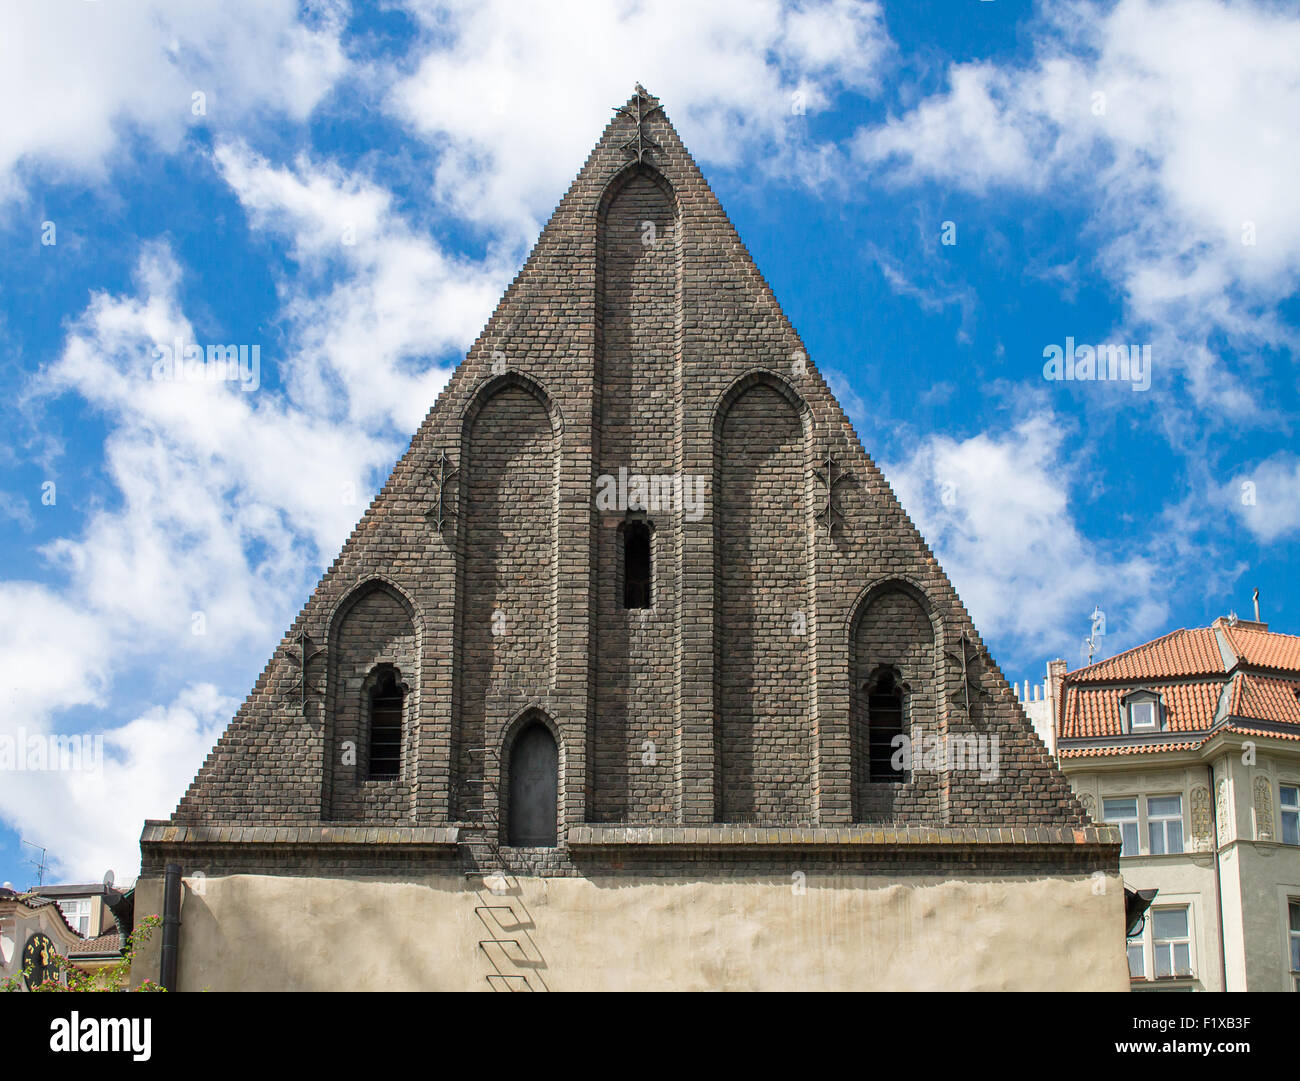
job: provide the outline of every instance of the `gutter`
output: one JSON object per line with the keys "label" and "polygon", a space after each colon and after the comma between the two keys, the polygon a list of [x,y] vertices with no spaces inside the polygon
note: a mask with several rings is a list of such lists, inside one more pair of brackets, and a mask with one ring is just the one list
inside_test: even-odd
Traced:
{"label": "gutter", "polygon": [[181,893],[181,865],[169,862],[165,867],[160,972],[160,984],[166,991],[175,991],[178,961]]}

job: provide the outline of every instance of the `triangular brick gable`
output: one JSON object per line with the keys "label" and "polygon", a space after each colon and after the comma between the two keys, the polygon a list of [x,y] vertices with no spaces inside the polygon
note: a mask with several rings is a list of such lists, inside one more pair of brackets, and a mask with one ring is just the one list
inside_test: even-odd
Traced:
{"label": "triangular brick gable", "polygon": [[[426,826],[472,820],[494,796],[502,759],[524,715],[543,716],[560,744],[561,830],[587,821],[698,825],[719,821],[845,825],[857,820],[940,826],[1076,826],[1086,821],[934,557],[866,452],[662,108],[640,89],[614,117],[542,232],[532,253],[182,799],[173,823],[302,826],[325,823]],[[694,521],[680,507],[654,514],[656,608],[629,614],[614,600],[621,516],[593,509],[595,479],[620,470],[704,478],[708,501]],[[997,737],[996,770],[914,769],[908,784],[883,787],[870,779],[863,722],[868,683],[888,669],[910,694],[910,724],[931,734]],[[408,709],[400,778],[362,782],[343,763],[343,743],[365,739],[359,705],[384,664],[400,674]],[[298,657],[312,652],[304,693]]]}

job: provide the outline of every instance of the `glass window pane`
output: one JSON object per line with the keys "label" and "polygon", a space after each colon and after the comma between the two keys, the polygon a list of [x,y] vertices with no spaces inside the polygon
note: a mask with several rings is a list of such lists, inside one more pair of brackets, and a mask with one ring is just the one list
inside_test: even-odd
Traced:
{"label": "glass window pane", "polygon": [[1181,816],[1181,795],[1153,797],[1148,799],[1148,815],[1165,817],[1172,816]]}
{"label": "glass window pane", "polygon": [[1190,947],[1188,943],[1178,943],[1173,946],[1175,975],[1191,975],[1190,960]]}
{"label": "glass window pane", "polygon": [[1293,972],[1300,972],[1300,936],[1291,936],[1291,968]]}
{"label": "glass window pane", "polygon": [[1300,932],[1300,901],[1289,901],[1289,912],[1290,930]]}
{"label": "glass window pane", "polygon": [[1110,821],[1120,820],[1126,818],[1137,818],[1137,798],[1122,798],[1120,799],[1104,799],[1103,804],[1103,812],[1106,819]]}
{"label": "glass window pane", "polygon": [[1180,819],[1166,823],[1167,831],[1168,851],[1171,853],[1179,853],[1183,852],[1183,838],[1182,823]]}
{"label": "glass window pane", "polygon": [[1121,855],[1127,856],[1139,854],[1138,841],[1138,828],[1135,821],[1122,825],[1122,848]]}
{"label": "glass window pane", "polygon": [[1281,805],[1289,807],[1300,807],[1300,788],[1288,786],[1281,786]]}
{"label": "glass window pane", "polygon": [[1174,939],[1187,937],[1188,931],[1187,908],[1166,908],[1154,910],[1153,927],[1156,939]]}
{"label": "glass window pane", "polygon": [[1167,946],[1157,945],[1155,952],[1155,975],[1158,977],[1164,977],[1172,975],[1170,950]]}
{"label": "glass window pane", "polygon": [[1300,813],[1294,812],[1282,812],[1282,839],[1284,844],[1300,845]]}
{"label": "glass window pane", "polygon": [[1143,947],[1141,942],[1127,946],[1127,953],[1130,976],[1134,978],[1142,978],[1144,974],[1144,968]]}
{"label": "glass window pane", "polygon": [[1148,830],[1149,838],[1149,852],[1152,854],[1165,854],[1165,841],[1164,824],[1161,822],[1150,822]]}

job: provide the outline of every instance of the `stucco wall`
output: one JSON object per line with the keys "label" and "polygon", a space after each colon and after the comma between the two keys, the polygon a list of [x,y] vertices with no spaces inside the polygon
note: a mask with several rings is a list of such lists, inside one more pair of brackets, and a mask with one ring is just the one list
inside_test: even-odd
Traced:
{"label": "stucco wall", "polygon": [[1300,897],[1300,848],[1278,844],[1257,843],[1252,845],[1238,845],[1236,853],[1241,883],[1241,930],[1246,960],[1244,982],[1247,989],[1265,991],[1293,991],[1289,951],[1288,922],[1288,900]]}
{"label": "stucco wall", "polygon": [[[1121,857],[1121,872],[1130,888],[1158,888],[1154,908],[1189,905],[1192,923],[1192,966],[1197,986],[1212,991],[1224,990],[1224,969],[1227,991],[1290,991],[1292,986],[1288,932],[1288,900],[1300,897],[1300,847],[1280,844],[1281,824],[1277,814],[1277,785],[1300,783],[1300,765],[1292,759],[1260,753],[1254,763],[1245,763],[1240,754],[1226,753],[1215,759],[1216,780],[1225,780],[1222,809],[1218,807],[1218,784],[1203,815],[1196,814],[1196,792],[1209,790],[1205,762],[1176,760],[1170,766],[1154,760],[1125,763],[1126,768],[1089,769],[1066,759],[1069,781],[1100,821],[1106,797],[1137,797],[1144,806],[1147,796],[1179,793],[1183,797],[1185,853],[1150,856],[1145,817],[1139,830],[1142,855]],[[1211,812],[1218,816],[1223,917],[1223,961],[1220,955]],[[1268,802],[1262,806],[1255,787],[1259,777],[1268,778]],[[1152,929],[1143,932],[1150,976]]]}
{"label": "stucco wall", "polygon": [[[809,878],[802,884],[780,876],[709,881],[638,877],[517,879],[506,893],[494,897],[477,877],[441,876],[416,882],[240,876],[187,881],[183,902],[179,974],[180,990],[486,990],[493,967],[478,942],[491,937],[475,907],[501,905],[501,937],[521,942],[520,965],[497,953],[500,968],[551,990],[800,989],[1127,990],[1123,947],[1123,893],[1118,876],[948,879]],[[161,881],[153,877],[137,885],[136,910],[140,915],[161,911]],[[135,964],[134,979],[158,975],[158,935]]]}

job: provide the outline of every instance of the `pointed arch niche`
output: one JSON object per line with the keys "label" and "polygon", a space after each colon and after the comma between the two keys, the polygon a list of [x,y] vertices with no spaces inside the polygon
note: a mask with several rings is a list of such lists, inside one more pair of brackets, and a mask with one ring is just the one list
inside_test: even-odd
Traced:
{"label": "pointed arch niche", "polygon": [[[675,670],[679,646],[681,516],[679,506],[620,506],[615,514],[597,512],[593,588],[596,653],[593,665],[588,761],[589,817],[597,822],[672,821],[675,810],[676,687],[661,674]],[[681,419],[681,220],[677,198],[667,179],[647,163],[631,163],[607,185],[596,215],[596,391],[592,482],[623,476],[671,478],[678,474]],[[635,544],[643,528],[647,545],[653,536],[653,575],[629,593],[628,556],[650,555]],[[655,485],[655,492],[676,491],[671,483]]]}
{"label": "pointed arch niche", "polygon": [[[335,610],[328,638],[329,654],[325,743],[325,784],[322,813],[327,820],[400,821],[413,815],[414,767],[420,660],[420,637],[413,603],[395,584],[383,579],[371,579],[354,588]],[[374,746],[377,732],[382,746]]]}
{"label": "pointed arch niche", "polygon": [[715,817],[722,822],[801,822],[813,818],[813,636],[797,630],[813,626],[813,557],[809,517],[807,469],[811,423],[807,406],[788,383],[768,371],[754,371],[738,380],[720,399],[714,422],[714,527]]}
{"label": "pointed arch niche", "polygon": [[550,396],[537,382],[518,372],[508,372],[485,383],[463,415],[461,447],[462,500],[458,538],[457,656],[453,738],[453,817],[464,821],[482,821],[497,796],[488,782],[487,748],[497,746],[506,722],[509,703],[518,701],[522,689],[553,685],[555,679],[557,586],[558,582],[557,516],[562,420]]}
{"label": "pointed arch niche", "polygon": [[917,748],[924,734],[939,735],[939,635],[926,594],[908,581],[879,582],[860,598],[850,629],[852,695],[851,700],[852,803],[854,820],[862,822],[932,819],[938,812],[938,777],[913,764],[910,770],[895,769],[895,737],[904,736]]}
{"label": "pointed arch niche", "polygon": [[540,710],[531,708],[511,725],[502,744],[503,842],[511,847],[556,847],[560,832],[560,802],[562,759],[557,729],[552,719]]}

